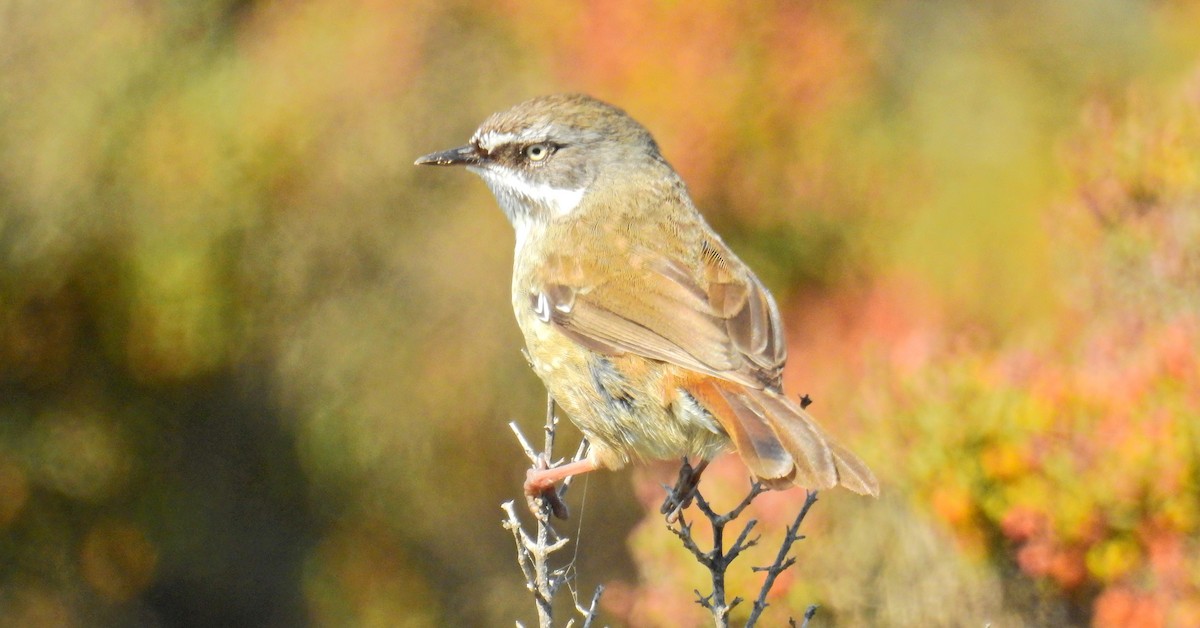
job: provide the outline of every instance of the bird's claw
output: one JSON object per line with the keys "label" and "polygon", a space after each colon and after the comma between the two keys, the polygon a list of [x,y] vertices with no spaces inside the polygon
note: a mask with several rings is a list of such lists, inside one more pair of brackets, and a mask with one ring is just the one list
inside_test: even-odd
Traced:
{"label": "bird's claw", "polygon": [[542,473],[551,467],[545,456],[539,455],[536,466],[528,470],[524,486],[524,491],[528,507],[535,517],[543,518],[547,509],[554,517],[566,521],[569,517],[569,511],[556,486],[552,480],[547,482]]}
{"label": "bird's claw", "polygon": [[676,484],[673,488],[669,489],[668,493],[660,509],[660,513],[665,515],[668,523],[673,523],[677,521],[682,511],[690,506],[697,492],[701,472],[707,465],[707,461],[703,461],[693,468],[688,460],[684,457]]}

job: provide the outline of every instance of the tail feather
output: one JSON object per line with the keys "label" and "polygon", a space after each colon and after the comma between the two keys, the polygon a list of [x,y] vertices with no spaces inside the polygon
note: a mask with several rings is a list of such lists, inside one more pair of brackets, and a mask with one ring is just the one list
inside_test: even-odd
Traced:
{"label": "tail feather", "polygon": [[726,386],[710,381],[697,386],[692,391],[712,413],[731,438],[748,469],[761,481],[774,489],[793,484],[812,489],[828,489],[839,484],[858,494],[879,496],[878,481],[868,467],[854,454],[828,437],[809,414],[789,399],[772,391],[749,389],[739,386]]}
{"label": "tail feather", "polygon": [[796,463],[795,484],[813,489],[826,489],[838,485],[837,468],[825,434],[810,416],[793,403],[781,396],[763,390],[746,390],[743,394],[768,410],[769,423],[786,450],[792,453]]}
{"label": "tail feather", "polygon": [[[813,488],[825,488],[840,485],[858,494],[878,496],[879,489],[877,479],[867,466],[855,455],[825,434],[811,415],[796,403],[781,395],[766,391],[752,391],[751,394],[761,396],[780,409],[775,415],[776,419],[772,425],[780,432],[796,432],[798,428],[812,439],[820,442],[830,453],[835,471],[832,479],[826,487],[796,483]],[[783,440],[786,448],[798,457],[796,450]]]}
{"label": "tail feather", "polygon": [[879,496],[879,486],[877,478],[861,459],[833,440],[829,440],[828,444],[833,454],[837,468],[839,483],[851,491],[861,495]]}
{"label": "tail feather", "polygon": [[733,442],[747,468],[757,477],[767,480],[789,476],[795,466],[793,457],[778,440],[762,415],[731,399],[718,387],[711,383],[705,382],[688,388],[689,393],[700,401],[716,418]]}

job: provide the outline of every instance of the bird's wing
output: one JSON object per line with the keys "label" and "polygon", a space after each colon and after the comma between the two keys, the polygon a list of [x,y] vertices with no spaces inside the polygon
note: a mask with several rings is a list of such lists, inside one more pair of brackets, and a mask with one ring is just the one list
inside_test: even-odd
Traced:
{"label": "bird's wing", "polygon": [[611,355],[630,353],[666,362],[760,389],[778,389],[786,352],[779,312],[771,295],[747,267],[730,252],[721,241],[713,238],[703,244],[698,264],[689,264],[659,252],[640,250],[630,255],[629,262],[592,285],[570,279],[587,275],[569,267],[577,261],[558,257],[544,269],[546,280],[529,296],[537,314],[572,340],[595,351]]}
{"label": "bird's wing", "polygon": [[841,484],[857,493],[878,495],[878,482],[864,462],[829,438],[805,411],[782,394],[780,378],[787,354],[777,307],[762,283],[716,238],[704,244],[697,270],[667,255],[635,251],[618,272],[598,273],[581,268],[578,258],[556,257],[544,266],[546,280],[530,297],[534,313],[578,344],[607,355],[631,354],[675,364],[719,379],[694,378],[680,388],[715,417],[755,476],[773,488],[796,484],[819,489]]}

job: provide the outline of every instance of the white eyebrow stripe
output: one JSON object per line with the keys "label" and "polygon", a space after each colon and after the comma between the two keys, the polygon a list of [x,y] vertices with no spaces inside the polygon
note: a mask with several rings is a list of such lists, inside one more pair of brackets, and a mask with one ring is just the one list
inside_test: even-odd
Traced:
{"label": "white eyebrow stripe", "polygon": [[477,134],[473,139],[475,143],[488,152],[495,150],[498,146],[514,142],[520,138],[515,134],[496,131],[488,131],[481,134]]}
{"label": "white eyebrow stripe", "polygon": [[470,141],[490,152],[506,144],[539,142],[548,140],[552,130],[550,125],[542,123],[522,129],[518,132],[509,132],[492,129],[484,130],[478,128]]}

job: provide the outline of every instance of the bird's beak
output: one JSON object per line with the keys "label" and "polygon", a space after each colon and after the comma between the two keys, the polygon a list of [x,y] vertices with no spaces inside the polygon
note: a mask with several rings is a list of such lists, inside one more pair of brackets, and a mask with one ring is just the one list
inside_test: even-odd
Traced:
{"label": "bird's beak", "polygon": [[415,165],[455,166],[460,165],[467,166],[479,164],[482,158],[481,152],[474,144],[460,147],[440,152],[433,153],[420,157],[415,161]]}

